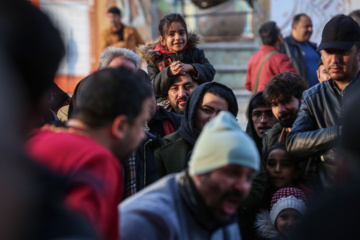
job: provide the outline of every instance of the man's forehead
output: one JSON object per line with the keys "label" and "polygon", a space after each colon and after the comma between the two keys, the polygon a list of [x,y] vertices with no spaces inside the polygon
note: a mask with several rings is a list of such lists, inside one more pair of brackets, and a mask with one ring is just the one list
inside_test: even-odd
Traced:
{"label": "man's forehead", "polygon": [[253,108],[253,112],[256,111],[262,111],[271,110],[271,107],[266,105],[257,105]]}
{"label": "man's forehead", "polygon": [[301,16],[299,20],[299,23],[308,24],[312,24],[312,20],[307,16]]}
{"label": "man's forehead", "polygon": [[177,85],[184,85],[190,83],[194,83],[194,81],[191,76],[187,75],[183,75],[181,76],[177,76],[175,79],[173,84],[172,85],[172,86]]}
{"label": "man's forehead", "polygon": [[281,95],[279,97],[272,99],[271,103],[275,103],[282,102],[286,100],[290,99],[294,96],[290,95],[287,96]]}
{"label": "man's forehead", "polygon": [[108,67],[112,67],[114,68],[122,66],[129,69],[130,70],[134,72],[136,71],[136,66],[134,62],[128,59],[126,59],[120,56],[116,56],[118,57],[113,58],[108,65]]}

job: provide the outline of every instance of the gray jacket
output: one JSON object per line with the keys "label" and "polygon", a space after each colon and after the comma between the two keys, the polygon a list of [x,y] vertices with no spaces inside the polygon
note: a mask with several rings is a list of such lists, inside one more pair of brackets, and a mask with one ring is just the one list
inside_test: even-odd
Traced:
{"label": "gray jacket", "polygon": [[239,240],[241,239],[238,225],[233,221],[223,224],[210,216],[209,213],[204,211],[205,207],[198,202],[196,203],[197,196],[193,194],[189,194],[190,198],[185,199],[188,193],[182,186],[187,184],[185,179],[190,177],[184,172],[169,175],[159,180],[159,181],[126,200],[119,206],[120,216],[120,239],[124,240],[133,239],[140,240],[144,239],[149,240],[153,239],[158,240],[162,239],[167,240],[175,239],[180,240],[197,240],[210,239],[217,240],[234,239]]}

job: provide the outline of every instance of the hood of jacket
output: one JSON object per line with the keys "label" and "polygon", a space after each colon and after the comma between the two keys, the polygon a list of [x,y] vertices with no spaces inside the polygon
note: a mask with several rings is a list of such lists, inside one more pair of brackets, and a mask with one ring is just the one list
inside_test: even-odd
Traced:
{"label": "hood of jacket", "polygon": [[281,239],[281,235],[277,229],[276,229],[274,223],[273,225],[270,218],[270,214],[268,210],[265,210],[258,214],[257,214],[255,223],[254,224],[255,227],[257,231],[257,236],[261,238],[270,239]]}
{"label": "hood of jacket", "polygon": [[255,142],[260,153],[262,153],[262,140],[257,134],[254,124],[252,120],[252,113],[253,109],[252,104],[257,98],[261,97],[261,95],[263,92],[263,91],[259,91],[254,94],[250,100],[248,106],[247,113],[248,122],[246,128],[246,132]]}
{"label": "hood of jacket", "polygon": [[[154,61],[157,57],[161,55],[160,50],[160,49],[155,50],[156,46],[161,45],[160,40],[160,36],[157,40],[149,42],[147,44],[138,46],[137,51],[136,51],[140,57],[144,59],[148,62]],[[192,48],[196,48],[197,46],[200,42],[200,38],[198,35],[193,32],[188,32],[187,48],[191,49]]]}
{"label": "hood of jacket", "polygon": [[[184,110],[184,114],[181,120],[181,124],[178,130],[179,134],[183,138],[189,143],[193,145],[194,145],[196,141],[199,136],[201,131],[200,131],[196,129],[194,124],[194,120],[196,116],[196,111],[200,101],[202,101],[203,97],[205,94],[205,86],[209,85],[219,85],[222,87],[228,88],[232,94],[233,98],[237,105],[237,101],[236,98],[231,89],[222,84],[215,82],[207,82],[209,83],[204,83],[200,85],[191,93],[186,102],[185,108]],[[237,113],[237,108],[236,111]]]}

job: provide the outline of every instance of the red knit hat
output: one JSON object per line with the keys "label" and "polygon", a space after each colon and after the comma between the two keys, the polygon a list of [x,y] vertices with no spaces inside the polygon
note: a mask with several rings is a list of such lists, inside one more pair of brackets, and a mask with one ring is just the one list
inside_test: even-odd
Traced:
{"label": "red knit hat", "polygon": [[290,187],[286,188],[282,188],[275,193],[272,198],[270,210],[270,218],[273,224],[275,224],[275,221],[278,215],[282,210],[290,208],[298,211],[303,214],[305,213],[306,207],[307,198],[304,192],[298,188],[295,188]]}

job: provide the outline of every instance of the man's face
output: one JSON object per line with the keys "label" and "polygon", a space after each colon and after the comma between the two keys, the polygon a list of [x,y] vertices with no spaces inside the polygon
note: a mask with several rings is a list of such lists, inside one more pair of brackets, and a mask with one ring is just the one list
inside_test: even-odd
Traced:
{"label": "man's face", "polygon": [[272,111],[274,115],[279,121],[282,126],[286,128],[291,128],[295,120],[296,120],[297,114],[299,110],[300,104],[300,100],[294,97],[295,96],[287,97],[280,96],[279,98],[272,101],[271,104]]}
{"label": "man's face", "polygon": [[171,105],[175,112],[179,114],[183,114],[184,112],[185,104],[187,100],[188,97],[198,85],[192,78],[189,74],[185,74],[187,75],[181,75],[177,76],[173,84],[168,91],[168,97]]}
{"label": "man's face", "polygon": [[[149,118],[150,109],[152,104],[152,98],[148,98],[144,100],[140,114],[136,117],[132,123],[132,124],[128,123],[127,126],[126,130],[124,130],[124,135],[123,139],[119,140],[121,141],[118,148],[117,149],[121,156],[127,156],[137,149],[141,142],[145,137],[145,126],[146,122]],[[124,157],[120,158],[122,160],[123,158]]]}
{"label": "man's face", "polygon": [[292,31],[292,35],[296,41],[301,42],[305,42],[309,41],[313,31],[313,27],[312,22],[310,18],[306,16],[302,16],[301,15],[300,20],[297,25],[294,25]]}
{"label": "man's face", "polygon": [[255,130],[259,138],[263,138],[263,134],[266,130],[271,128],[277,121],[275,117],[272,112],[271,108],[264,105],[257,105],[252,111],[252,119]]}
{"label": "man's face", "polygon": [[219,112],[223,110],[228,111],[228,104],[225,99],[211,93],[207,92],[205,94],[201,103],[197,108],[195,117],[194,121],[194,125],[197,130],[201,131],[206,123],[215,117]]}
{"label": "man's face", "polygon": [[121,16],[119,14],[107,13],[108,20],[111,27],[113,27],[117,28],[120,24],[121,20]]}
{"label": "man's face", "polygon": [[107,67],[112,68],[116,68],[121,66],[126,68],[133,72],[137,71],[136,70],[136,66],[135,63],[128,59],[123,58],[119,56],[120,57],[117,57],[113,58],[111,62],[109,63]]}
{"label": "man's face", "polygon": [[321,50],[321,57],[326,70],[329,75],[333,80],[341,82],[343,81],[346,82],[350,81],[357,73],[359,70],[359,62],[360,58],[359,55],[359,51],[357,50],[355,44],[350,49],[346,50],[332,49],[327,49]]}
{"label": "man's face", "polygon": [[194,180],[196,186],[206,205],[210,210],[218,219],[223,220],[227,219],[236,213],[237,208],[243,199],[249,194],[255,173],[251,168],[237,165],[229,165],[213,171],[207,174],[192,177]]}
{"label": "man's face", "polygon": [[324,65],[322,64],[321,64],[318,69],[317,71],[317,75],[319,82],[321,82],[326,81],[330,79],[330,75],[328,74]]}

